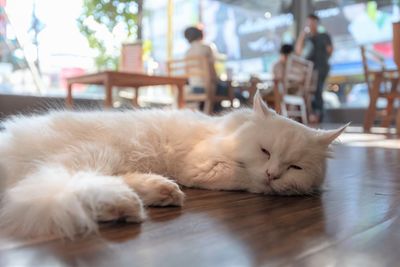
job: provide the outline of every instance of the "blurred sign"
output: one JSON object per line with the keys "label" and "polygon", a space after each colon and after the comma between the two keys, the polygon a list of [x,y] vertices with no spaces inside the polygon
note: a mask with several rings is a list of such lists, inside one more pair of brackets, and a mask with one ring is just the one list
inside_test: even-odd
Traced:
{"label": "blurred sign", "polygon": [[265,18],[264,12],[256,12],[240,7],[223,3],[216,1],[209,0],[204,2],[203,7],[203,14],[207,14],[204,18],[205,31],[207,40],[216,44],[219,52],[227,55],[228,60],[260,58],[268,54],[275,54],[279,49],[282,42],[292,41],[291,34],[291,27],[293,24],[293,14],[283,14]]}
{"label": "blurred sign", "polygon": [[[85,74],[85,70],[81,68],[62,68],[60,72],[60,84],[62,88],[67,88],[67,83],[66,79],[71,77],[83,75]],[[74,86],[74,90],[83,91],[86,87],[86,85],[79,84],[75,84]]]}

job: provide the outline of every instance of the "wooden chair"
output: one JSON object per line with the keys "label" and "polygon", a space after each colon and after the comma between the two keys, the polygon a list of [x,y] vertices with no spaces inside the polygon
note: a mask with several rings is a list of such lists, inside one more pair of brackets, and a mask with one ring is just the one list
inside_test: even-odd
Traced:
{"label": "wooden chair", "polygon": [[[301,118],[303,123],[308,123],[308,113],[311,106],[310,96],[313,91],[312,83],[313,73],[313,63],[300,57],[294,55],[290,55],[288,59],[284,75],[283,84],[283,100],[281,106],[282,114],[289,117],[297,118]],[[295,88],[295,93],[289,93],[289,88]],[[298,111],[297,109],[290,109],[294,107],[298,107]]]}
{"label": "wooden chair", "polygon": [[[136,42],[134,43],[126,43],[122,44],[121,49],[121,53],[119,58],[118,71],[123,72],[144,73],[142,57],[142,42]],[[139,87],[134,87],[134,95],[131,101],[134,107],[139,107],[138,98],[139,100]]]}
{"label": "wooden chair", "polygon": [[[387,70],[385,64],[383,56],[374,51],[361,46],[361,51],[362,61],[365,79],[368,89],[370,100],[368,108],[365,116],[364,125],[364,131],[368,132],[372,126],[376,118],[381,118],[381,127],[389,127],[392,121],[394,114],[394,100],[399,97],[397,89],[398,83],[398,75],[397,71]],[[383,98],[387,100],[387,104],[386,107],[379,111],[377,105],[378,100]],[[371,66],[373,62],[376,66],[373,70]]]}
{"label": "wooden chair", "polygon": [[122,44],[120,57],[119,58],[119,62],[118,71],[125,72],[144,73],[142,57],[142,43],[140,42],[137,42],[133,43],[126,43]]}
{"label": "wooden chair", "polygon": [[[276,112],[291,118],[300,118],[303,123],[308,123],[307,115],[311,106],[310,96],[313,90],[312,82],[313,72],[313,63],[295,55],[291,55],[287,60],[284,73],[282,80],[274,79],[273,93],[273,100]],[[289,92],[292,88],[294,92]]]}
{"label": "wooden chair", "polygon": [[218,103],[223,100],[228,100],[232,102],[233,98],[233,91],[231,88],[230,83],[227,85],[230,87],[228,96],[222,96],[216,95],[216,85],[212,81],[210,76],[209,65],[206,58],[198,56],[200,57],[188,57],[184,59],[172,60],[167,62],[167,71],[169,76],[174,76],[187,77],[189,82],[188,86],[190,86],[190,81],[194,79],[199,79],[203,81],[205,93],[203,94],[197,94],[191,93],[190,89],[185,91],[185,102],[191,103],[195,103],[204,102],[204,112],[210,115],[213,111],[214,104]]}

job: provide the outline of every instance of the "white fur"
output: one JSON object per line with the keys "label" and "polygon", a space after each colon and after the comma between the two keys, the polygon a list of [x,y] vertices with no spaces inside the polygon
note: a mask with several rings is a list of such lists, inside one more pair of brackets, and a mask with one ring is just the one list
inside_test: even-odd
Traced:
{"label": "white fur", "polygon": [[[309,193],[323,183],[325,168],[325,160],[329,150],[329,145],[345,128],[332,131],[317,131],[280,116],[269,110],[257,94],[254,104],[255,110],[238,110],[220,117],[210,117],[197,112],[149,110],[126,112],[54,112],[44,116],[26,117],[14,117],[4,123],[5,130],[0,134],[0,163],[3,188],[2,207],[0,213],[0,221],[9,231],[23,236],[56,235],[72,237],[76,234],[97,231],[96,221],[117,219],[121,217],[138,222],[145,218],[142,199],[145,205],[182,205],[183,194],[173,180],[182,185],[217,190],[245,190],[251,192],[272,194],[300,194]],[[270,159],[260,148],[267,149],[271,154]],[[273,180],[267,175],[267,171],[279,179]],[[302,170],[292,169],[291,165],[302,166]]]}

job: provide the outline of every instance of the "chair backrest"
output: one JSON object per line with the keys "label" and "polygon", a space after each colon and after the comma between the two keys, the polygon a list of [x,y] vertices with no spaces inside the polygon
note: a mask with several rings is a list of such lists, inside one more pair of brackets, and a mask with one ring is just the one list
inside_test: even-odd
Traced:
{"label": "chair backrest", "polygon": [[195,79],[199,79],[204,82],[206,88],[205,89],[207,92],[210,82],[210,78],[207,61],[205,57],[197,56],[195,57],[188,57],[183,59],[175,60],[171,60],[167,62],[167,72],[169,76],[176,76],[185,77],[189,79],[189,86],[191,80]]}
{"label": "chair backrest", "polygon": [[212,86],[209,67],[209,62],[205,57],[199,56],[194,56],[192,57],[187,57],[183,59],[175,60],[171,60],[167,62],[167,72],[169,76],[174,76],[183,77],[187,78],[189,82],[189,86],[191,85],[191,81],[200,80],[204,87],[205,93],[203,94],[186,94],[185,99],[188,102],[205,102],[204,111],[209,114],[211,114],[213,110],[213,105],[215,98],[215,86]]}
{"label": "chair backrest", "polygon": [[313,70],[313,63],[310,61],[295,55],[290,55],[286,63],[285,70],[283,78],[283,84],[284,96],[287,92],[288,88],[296,88],[298,93],[302,95],[311,90]]}
{"label": "chair backrest", "polygon": [[130,43],[122,44],[121,51],[121,53],[119,61],[119,66],[118,70],[120,71],[127,72],[142,73],[144,72],[143,68],[142,55],[142,44],[139,42],[135,43]]}
{"label": "chair backrest", "polygon": [[386,68],[385,66],[384,57],[375,51],[370,49],[368,49],[364,46],[360,46],[361,52],[363,69],[366,83],[369,91],[371,90],[371,86],[372,78],[370,74],[371,70],[370,65],[372,63],[376,65],[378,65],[378,70],[384,72]]}

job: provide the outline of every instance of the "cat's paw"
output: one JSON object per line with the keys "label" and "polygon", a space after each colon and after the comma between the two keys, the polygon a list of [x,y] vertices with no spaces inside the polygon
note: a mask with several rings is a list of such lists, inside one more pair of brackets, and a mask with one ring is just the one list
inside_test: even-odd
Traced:
{"label": "cat's paw", "polygon": [[106,176],[99,179],[82,179],[79,185],[77,182],[76,186],[81,190],[77,190],[78,196],[84,207],[93,219],[97,221],[107,221],[124,220],[130,222],[140,222],[144,220],[146,216],[142,201],[137,193],[131,189],[121,180],[116,177],[106,177]]}
{"label": "cat's paw", "polygon": [[141,200],[134,191],[117,197],[112,197],[108,200],[97,203],[95,210],[96,220],[101,222],[122,220],[128,222],[142,222],[146,218],[146,214]]}
{"label": "cat's paw", "polygon": [[182,206],[184,199],[184,194],[176,183],[163,177],[162,179],[157,177],[153,179],[146,181],[150,186],[146,187],[145,194],[142,195],[142,198],[146,206]]}

